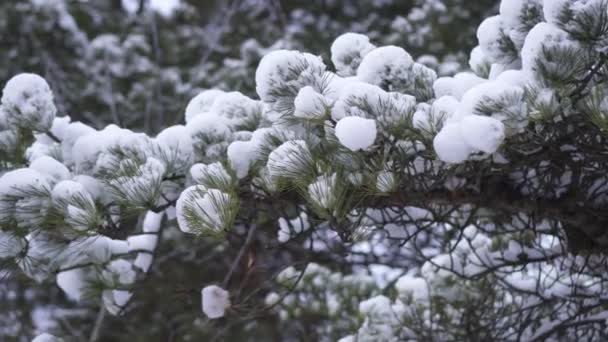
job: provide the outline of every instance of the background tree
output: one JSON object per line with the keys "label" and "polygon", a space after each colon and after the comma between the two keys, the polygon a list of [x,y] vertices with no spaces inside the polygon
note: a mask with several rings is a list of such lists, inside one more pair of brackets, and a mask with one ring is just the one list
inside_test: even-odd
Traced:
{"label": "background tree", "polygon": [[[477,31],[478,46],[470,53],[471,72],[456,72],[453,62],[441,67],[433,60],[388,44],[396,37],[371,24],[369,37],[356,34],[339,35],[315,51],[306,18],[333,9],[327,3],[301,11],[272,1],[249,12],[244,2],[220,5],[223,20],[196,31],[185,26],[169,30],[171,18],[159,18],[144,6],[138,17],[131,14],[129,34],[99,33],[86,48],[86,70],[91,76],[77,94],[111,94],[111,102],[90,95],[91,107],[105,105],[99,123],[112,122],[114,102],[119,123],[157,133],[148,135],[112,126],[88,127],[63,116],[45,79],[25,73],[10,78],[3,90],[1,124],[4,174],[0,180],[0,253],[6,260],[5,280],[7,336],[24,339],[46,330],[66,339],[297,340],[309,335],[312,340],[541,340],[552,339],[601,340],[605,338],[605,219],[606,42],[608,31],[608,3],[604,1],[502,1],[498,15],[484,20]],[[285,22],[285,37],[272,47],[262,40],[244,43],[245,52],[221,48],[240,34],[229,34],[232,21],[246,14],[275,16]],[[201,62],[181,70],[168,62],[179,56],[179,45],[163,47],[160,42],[185,42],[191,32],[217,32],[221,33],[199,45]],[[201,75],[218,75],[220,91],[198,91],[207,87]],[[186,107],[171,99],[197,93]],[[184,6],[175,15],[196,15],[195,7]],[[326,58],[278,47],[305,48]],[[181,107],[180,114],[164,115],[164,108]],[[435,6],[410,8],[408,18],[415,22],[416,10]],[[348,26],[350,19],[319,28]],[[163,128],[172,120],[182,120],[186,123]],[[373,12],[361,22],[380,20]],[[437,60],[454,53],[446,47]],[[383,5],[362,3],[379,12]],[[243,93],[227,92],[234,83]]]}

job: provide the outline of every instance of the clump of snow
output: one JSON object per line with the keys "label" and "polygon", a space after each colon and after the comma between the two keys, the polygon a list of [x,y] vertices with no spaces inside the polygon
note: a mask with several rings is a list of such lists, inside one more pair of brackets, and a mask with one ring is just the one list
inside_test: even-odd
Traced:
{"label": "clump of snow", "polygon": [[225,119],[220,117],[214,113],[206,113],[205,115],[201,115],[197,116],[190,120],[186,126],[190,132],[191,136],[194,138],[200,134],[209,137],[213,137],[224,138],[228,136],[231,132],[231,131]]}
{"label": "clump of snow", "polygon": [[16,126],[31,129],[35,131],[42,132],[48,131],[51,127],[57,111],[53,101],[53,94],[47,82],[41,77],[35,74],[24,73],[13,77],[6,83],[1,100],[1,104],[9,122]]}
{"label": "clump of snow", "polygon": [[412,276],[413,275],[405,275],[400,277],[396,283],[395,286],[400,296],[411,296],[414,301],[425,301],[429,299],[428,296],[429,295],[428,286],[424,278]]}
{"label": "clump of snow", "polygon": [[560,17],[563,12],[568,9],[570,4],[574,2],[570,0],[543,0],[543,12],[545,20],[549,23],[556,24],[560,23]]}
{"label": "clump of snow", "polygon": [[466,160],[473,151],[473,148],[467,144],[460,128],[458,124],[449,124],[444,126],[440,132],[435,137],[433,141],[434,149],[440,160],[450,163],[460,163]]}
{"label": "clump of snow", "polygon": [[495,153],[504,140],[505,136],[505,128],[502,122],[494,118],[485,116],[475,115],[469,115],[462,118],[460,121],[447,124],[441,130],[435,137],[433,143],[435,151],[440,159],[449,163],[459,163],[465,161],[473,152],[480,151],[489,154]]}
{"label": "clump of snow", "polygon": [[291,238],[296,235],[308,230],[311,226],[309,221],[308,216],[305,212],[301,212],[299,216],[292,219],[288,221],[288,220],[282,217],[278,219],[279,226],[278,237],[278,241],[282,243],[287,242]]}
{"label": "clump of snow", "polygon": [[331,46],[331,59],[336,69],[336,73],[340,76],[346,77],[355,75],[362,60],[367,54],[375,48],[375,45],[371,44],[368,37],[364,35],[355,33],[345,33],[335,39]]}
{"label": "clump of snow", "polygon": [[336,197],[336,191],[337,175],[334,173],[330,175],[323,175],[318,177],[312,184],[308,185],[308,194],[311,201],[316,205],[321,208],[326,209],[333,209],[335,203]]}
{"label": "clump of snow", "polygon": [[305,86],[299,90],[298,94],[294,101],[294,116],[302,118],[311,119],[321,118],[325,115],[325,111],[327,106],[326,102],[327,102],[323,95],[317,92],[310,86]]}
{"label": "clump of snow", "polygon": [[335,131],[336,136],[342,145],[353,151],[366,150],[374,143],[377,133],[376,124],[375,120],[354,116],[350,116],[342,119],[336,124]]}
{"label": "clump of snow", "polygon": [[475,115],[471,115],[463,118],[459,125],[465,141],[468,145],[477,150],[490,154],[495,152],[504,140],[505,136],[505,128],[501,121],[498,120],[491,117]]}
{"label": "clump of snow", "polygon": [[[379,109],[379,103],[388,98],[388,94],[378,86],[362,82],[353,82],[343,89],[338,99],[334,104],[331,115],[333,120],[337,121],[348,116],[358,116],[370,118],[373,118],[380,114],[375,111]],[[368,112],[369,108],[374,112]]]}
{"label": "clump of snow", "polygon": [[480,47],[486,57],[493,62],[504,63],[509,61],[505,59],[505,54],[503,44],[503,37],[505,36],[504,29],[504,23],[502,18],[499,14],[485,19],[479,26],[477,32],[477,36]]}
{"label": "clump of snow", "polygon": [[218,97],[220,95],[224,93],[223,91],[214,89],[210,89],[208,90],[204,90],[198,94],[198,95],[191,99],[186,108],[185,113],[185,120],[188,124],[194,117],[209,111],[214,102]]}
{"label": "clump of snow", "polygon": [[111,185],[113,194],[116,199],[129,202],[134,205],[139,205],[143,207],[147,207],[155,204],[158,198],[163,176],[165,175],[166,169],[164,164],[155,158],[147,158],[144,164],[139,165],[130,160],[126,160],[120,164],[120,168],[118,172],[125,175],[111,179],[108,183]]}
{"label": "clump of snow", "polygon": [[226,311],[231,305],[228,291],[225,290],[218,286],[214,285],[210,285],[203,288],[201,292],[202,300],[202,310],[208,318],[213,319],[220,318],[224,316]]}
{"label": "clump of snow", "polygon": [[261,100],[270,104],[280,111],[284,106],[288,105],[287,100],[293,105],[293,99],[296,94],[277,95],[277,93],[285,93],[285,89],[300,89],[305,86],[319,84],[322,82],[326,67],[323,63],[321,58],[308,53],[303,53],[298,51],[280,50],[276,50],[265,55],[260,62],[256,71],[255,79],[256,83],[256,91]]}
{"label": "clump of snow", "polygon": [[463,95],[460,106],[451,118],[450,121],[454,122],[459,121],[465,116],[473,114],[491,116],[504,122],[511,131],[516,132],[521,131],[527,124],[528,114],[524,97],[524,88],[496,80],[477,85],[469,90]]}
{"label": "clump of snow", "polygon": [[399,80],[403,82],[409,80],[411,70],[414,64],[412,57],[402,48],[395,46],[383,46],[370,51],[363,59],[357,71],[357,77],[362,81],[381,87],[392,80]]}
{"label": "clump of snow", "polygon": [[232,197],[228,194],[216,189],[207,189],[205,186],[195,185],[184,190],[178,199],[176,205],[176,213],[179,229],[186,233],[206,233],[217,234],[222,232],[228,225],[233,204]]}
{"label": "clump of snow", "polygon": [[193,180],[199,184],[203,185],[210,188],[229,189],[232,183],[232,179],[230,175],[224,167],[220,162],[216,162],[209,164],[204,164],[200,163],[193,165],[190,171]]}
{"label": "clump of snow", "polygon": [[152,211],[148,211],[145,216],[144,219],[142,226],[142,230],[147,233],[155,233],[159,231],[160,229],[161,224],[163,216],[163,213],[156,213]]}
{"label": "clump of snow", "polygon": [[485,77],[488,70],[492,62],[488,59],[480,46],[476,46],[476,47],[472,49],[469,60],[469,66],[477,76],[481,76]]}
{"label": "clump of snow", "polygon": [[63,164],[59,162],[55,159],[48,156],[42,156],[34,160],[30,165],[30,169],[35,170],[43,174],[47,175],[55,181],[53,182],[57,182],[68,179],[72,176],[68,168]]}
{"label": "clump of snow", "polygon": [[228,147],[227,152],[227,156],[231,166],[235,171],[238,178],[241,179],[247,176],[249,172],[251,165],[257,156],[257,154],[252,143],[247,141],[233,141]]}
{"label": "clump of snow", "polygon": [[305,141],[301,140],[291,140],[284,143],[272,151],[269,155],[267,165],[268,171],[272,177],[299,177],[309,169],[313,162],[311,153]]}
{"label": "clump of snow", "polygon": [[456,74],[452,77],[443,77],[439,78],[434,82],[433,87],[436,98],[439,98],[445,96],[452,96],[459,100],[460,100],[467,91],[472,88],[487,81],[486,79],[481,78],[470,72],[464,72]]}
{"label": "clump of snow", "polygon": [[185,126],[179,125],[175,125],[162,130],[155,139],[159,155],[158,159],[165,162],[165,167],[173,173],[181,173],[191,165],[194,159],[194,155],[193,142],[188,130]]}
{"label": "clump of snow", "polygon": [[[9,222],[12,218],[16,221],[18,226],[29,227],[41,224],[47,212],[49,205],[48,194],[51,190],[51,183],[48,177],[35,170],[27,168],[23,168],[7,172],[0,177],[0,222]],[[40,197],[35,195],[31,196],[25,196],[25,193],[37,192],[43,196]]]}
{"label": "clump of snow", "polygon": [[134,283],[136,279],[136,273],[132,266],[132,263],[126,260],[122,259],[117,259],[110,262],[102,273],[102,277],[104,281],[108,284],[115,286],[119,286],[130,285]]}
{"label": "clump of snow", "polygon": [[80,301],[83,297],[86,291],[87,286],[89,286],[90,280],[88,277],[89,273],[89,269],[79,268],[73,269],[61,272],[57,276],[57,284],[63,291],[69,299],[76,301]]}
{"label": "clump of snow", "polygon": [[412,118],[412,122],[415,128],[427,133],[434,133],[441,129],[445,121],[449,120],[453,115],[459,105],[459,101],[453,96],[442,96],[434,101],[430,107],[426,104],[420,104],[417,109]]}
{"label": "clump of snow", "polygon": [[261,115],[262,111],[262,107],[261,103],[246,96],[239,92],[228,92],[219,94],[208,111],[224,119],[230,125],[238,125],[243,123],[246,121]]}
{"label": "clump of snow", "polygon": [[543,49],[550,46],[561,45],[570,45],[575,44],[567,38],[569,34],[553,24],[542,22],[532,28],[526,37],[524,44],[521,51],[522,69],[528,71],[534,71],[536,68],[537,60],[542,57]]}

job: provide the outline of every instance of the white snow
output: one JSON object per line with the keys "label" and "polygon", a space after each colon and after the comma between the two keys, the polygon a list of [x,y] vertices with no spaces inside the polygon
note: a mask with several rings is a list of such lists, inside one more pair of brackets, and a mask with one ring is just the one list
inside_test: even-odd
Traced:
{"label": "white snow", "polygon": [[572,45],[574,42],[569,41],[567,32],[552,24],[544,22],[541,22],[532,28],[526,37],[523,47],[521,51],[522,67],[524,70],[529,71],[535,70],[537,60],[545,47],[557,45]]}
{"label": "white snow", "polygon": [[191,99],[186,108],[185,113],[185,120],[188,124],[194,117],[205,113],[209,111],[214,102],[218,96],[225,92],[216,89],[202,90],[198,95]]}
{"label": "white snow", "polygon": [[69,169],[63,164],[53,158],[47,156],[43,156],[36,159],[30,164],[29,168],[35,170],[43,174],[49,175],[56,182],[63,180],[69,179],[71,176]]}
{"label": "white snow", "polygon": [[69,299],[76,301],[80,301],[83,297],[86,288],[88,284],[87,276],[88,270],[81,268],[77,268],[61,272],[57,276],[57,284],[64,292]]}
{"label": "white snow", "polygon": [[[298,89],[306,85],[310,85],[312,80],[319,80],[324,74],[326,67],[323,63],[321,58],[308,53],[303,53],[299,51],[280,50],[276,50],[269,53],[263,57],[258,66],[255,77],[256,85],[256,91],[262,101],[268,102],[275,99],[274,93],[279,87],[290,86],[296,86]],[[296,68],[301,69],[295,74],[289,70]]]}
{"label": "white snow", "polygon": [[216,162],[209,164],[197,163],[191,167],[190,172],[192,178],[196,183],[201,184],[206,186],[210,186],[210,184],[221,184],[226,185],[231,184],[232,180],[231,176],[220,162]]}
{"label": "white snow", "polygon": [[196,116],[190,120],[186,126],[190,132],[193,139],[197,139],[197,135],[201,135],[207,138],[215,137],[220,138],[225,138],[230,135],[231,131],[225,119],[220,117],[214,113],[205,113],[205,115],[200,115]]}
{"label": "white snow", "polygon": [[457,99],[460,100],[465,93],[472,88],[487,81],[486,79],[481,78],[470,72],[462,72],[450,77],[443,77],[439,78],[434,82],[433,87],[436,98],[439,98],[445,96],[452,96]]}
{"label": "white snow", "polygon": [[161,224],[162,220],[164,214],[162,212],[160,213],[156,213],[152,211],[148,211],[145,216],[143,221],[142,228],[143,232],[150,233],[155,233],[159,231],[160,229]]}
{"label": "white snow", "polygon": [[462,132],[458,124],[447,124],[442,129],[435,137],[433,141],[434,150],[441,161],[452,163],[460,163],[466,160],[473,151],[473,148],[468,145],[462,135]]}
{"label": "white snow", "polygon": [[475,115],[471,115],[465,117],[459,124],[462,136],[463,136],[466,143],[474,149],[487,153],[494,153],[502,143],[505,137],[504,126],[501,121],[498,120],[491,117]]}
{"label": "white snow", "polygon": [[414,62],[411,56],[402,48],[395,46],[383,46],[370,51],[363,59],[357,71],[357,77],[362,81],[375,85],[381,85],[387,80],[407,80]]}
{"label": "white snow", "polygon": [[302,140],[291,140],[284,143],[272,151],[269,155],[267,165],[269,173],[273,177],[295,177],[299,176],[304,172],[312,162],[312,158],[306,142]]}
{"label": "white snow", "polygon": [[320,94],[314,90],[311,86],[305,86],[299,90],[298,94],[294,101],[294,116],[302,118],[310,119],[321,118],[325,115],[325,109],[327,106],[325,98]]}
{"label": "white snow", "polygon": [[480,46],[475,46],[477,47],[473,48],[470,54],[469,65],[472,70],[479,76],[480,76],[481,71],[491,64],[490,60],[488,59]]}
{"label": "white snow", "polygon": [[121,290],[113,290],[112,292],[114,299],[115,304],[119,306],[120,307],[124,307],[130,299],[131,298],[133,294],[131,291]]}
{"label": "white snow", "polygon": [[[176,212],[179,228],[186,233],[217,233],[222,231],[227,223],[225,214],[231,203],[232,199],[230,195],[219,190],[215,189],[207,189],[202,186],[192,186],[183,191],[178,199],[176,205]],[[186,215],[193,215],[197,217],[197,222],[193,222],[187,219]]]}
{"label": "white snow", "polygon": [[198,185],[187,187],[181,194],[176,203],[176,217],[180,230],[185,233],[195,233],[196,229],[190,225],[190,221],[186,220],[184,211],[191,206],[193,200],[205,193],[207,189],[204,186]]}
{"label": "white snow", "polygon": [[555,24],[560,23],[559,18],[563,10],[569,8],[569,5],[576,1],[568,0],[543,0],[543,12],[545,20],[549,23]]}
{"label": "white snow", "polygon": [[6,83],[1,100],[1,104],[7,115],[8,122],[20,127],[29,128],[35,131],[42,132],[48,131],[51,127],[57,111],[53,101],[53,95],[49,86],[43,78],[35,74],[23,73],[13,77]]}
{"label": "white snow", "polygon": [[288,221],[288,220],[282,217],[278,219],[279,227],[278,235],[277,237],[279,242],[283,243],[286,242],[294,236],[303,232],[307,230],[311,227],[310,223],[308,219],[308,215],[303,211],[300,215]]}
{"label": "white snow", "polygon": [[336,197],[336,191],[337,175],[334,173],[330,175],[322,175],[317,178],[314,182],[308,185],[308,193],[310,200],[314,203],[319,207],[325,209],[333,209],[334,204]]}
{"label": "white snow", "polygon": [[136,279],[136,273],[132,266],[131,262],[123,259],[117,259],[110,262],[106,268],[102,273],[103,278],[107,283],[117,285],[130,285],[134,283]]}
{"label": "white snow", "polygon": [[257,152],[253,143],[248,141],[233,141],[228,147],[227,152],[227,156],[231,166],[235,171],[238,178],[241,179],[247,176],[249,172],[251,165],[257,156]]}
{"label": "white snow", "polygon": [[224,316],[226,311],[230,306],[230,302],[229,293],[225,290],[218,286],[214,285],[204,287],[201,292],[202,300],[202,311],[206,314],[209,319],[215,319],[220,318]]}
{"label": "white snow", "polygon": [[147,251],[152,252],[156,248],[158,237],[156,234],[141,234],[139,235],[132,235],[127,238],[127,242],[129,246],[129,252],[136,251]]}
{"label": "white snow", "polygon": [[158,147],[160,155],[157,158],[167,163],[166,168],[174,172],[180,172],[190,166],[194,159],[193,141],[189,133],[189,129],[181,125],[176,125],[167,128],[161,131],[154,140]]}
{"label": "white snow", "polygon": [[493,62],[500,62],[504,53],[501,48],[501,38],[504,34],[503,29],[504,24],[501,16],[497,15],[485,19],[479,26],[477,32],[477,36],[480,47],[486,57]]}
{"label": "white snow", "polygon": [[47,333],[43,333],[35,337],[31,342],[61,342],[62,340],[54,336]]}
{"label": "white snow", "polygon": [[375,48],[375,45],[371,44],[368,37],[362,34],[352,33],[345,33],[335,39],[331,46],[331,59],[336,69],[336,73],[340,76],[346,77],[355,75],[358,68],[362,60],[369,52]]}
{"label": "white snow", "polygon": [[336,136],[342,145],[353,151],[366,150],[373,144],[376,138],[377,132],[376,124],[375,120],[355,116],[343,117],[336,125],[335,132]]}
{"label": "white snow", "polygon": [[412,276],[413,275],[405,275],[400,277],[395,284],[395,287],[401,296],[407,295],[411,295],[414,301],[424,301],[429,299],[428,296],[429,295],[428,286],[424,278]]}

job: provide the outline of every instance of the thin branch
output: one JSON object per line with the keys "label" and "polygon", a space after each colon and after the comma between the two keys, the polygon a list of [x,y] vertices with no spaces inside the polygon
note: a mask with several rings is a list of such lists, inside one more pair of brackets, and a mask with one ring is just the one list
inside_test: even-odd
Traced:
{"label": "thin branch", "polygon": [[248,249],[249,245],[252,243],[255,233],[257,229],[257,225],[253,224],[250,229],[247,236],[245,241],[240,250],[236,258],[233,262],[228,272],[222,282],[222,288],[226,288],[229,283],[231,278],[236,270],[237,267],[243,257]]}
{"label": "thin branch", "polygon": [[100,303],[100,309],[97,316],[94,326],[89,339],[89,342],[95,342],[98,340],[100,331],[104,321],[106,312],[103,302],[101,305]]}

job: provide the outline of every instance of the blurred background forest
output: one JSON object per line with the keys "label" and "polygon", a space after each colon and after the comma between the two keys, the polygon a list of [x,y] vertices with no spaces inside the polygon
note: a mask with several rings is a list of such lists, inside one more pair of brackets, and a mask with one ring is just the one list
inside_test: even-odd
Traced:
{"label": "blurred background forest", "polygon": [[[203,89],[215,88],[240,91],[255,98],[255,69],[263,54],[276,49],[296,49],[320,55],[329,66],[329,48],[336,37],[345,32],[364,33],[377,45],[396,45],[405,48],[417,61],[435,69],[440,76],[451,75],[468,68],[468,54],[477,43],[475,32],[481,20],[497,10],[497,1],[491,0],[202,0],[181,0],[169,11],[159,12],[146,0],[10,0],[2,0],[0,6],[0,85],[19,72],[36,72],[48,81],[54,93],[59,113],[98,128],[114,123],[133,130],[154,134],[164,127],[183,122],[183,114],[188,101]],[[238,241],[219,246],[209,241],[192,239],[174,229],[167,231],[160,255],[123,316],[106,318],[100,340],[156,341],[211,340],[220,326],[233,341],[260,338],[275,340],[283,333],[272,313],[261,313],[256,317],[234,323],[218,322],[212,327],[203,318],[200,308],[200,289],[203,284],[220,280],[239,245]],[[10,264],[0,267],[0,341],[27,341],[38,332],[53,331],[76,341],[87,340],[97,316],[98,304],[76,305],[68,301],[54,283],[40,285],[11,269]],[[286,260],[302,258],[302,249],[283,249],[280,255],[265,255],[262,270],[277,271],[274,262],[284,265]],[[325,317],[310,317],[291,327],[293,337],[312,331],[305,326],[323,324]],[[349,267],[340,263],[342,251],[311,256],[313,260],[334,267]],[[260,273],[257,284],[262,299],[267,275]],[[258,248],[265,248],[261,237]],[[237,330],[229,324],[240,324]]]}

